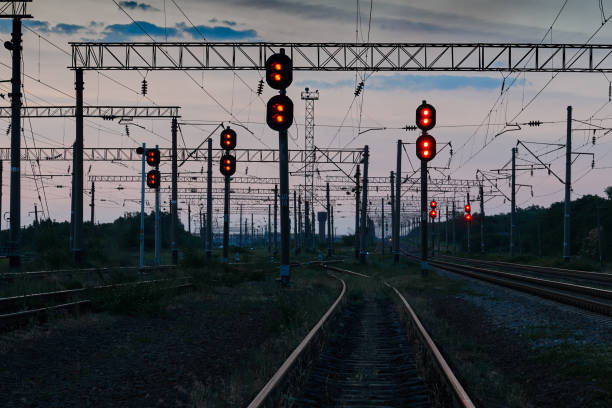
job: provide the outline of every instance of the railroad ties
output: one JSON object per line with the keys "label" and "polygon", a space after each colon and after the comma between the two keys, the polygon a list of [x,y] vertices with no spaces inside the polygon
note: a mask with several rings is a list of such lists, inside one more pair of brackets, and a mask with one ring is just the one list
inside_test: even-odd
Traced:
{"label": "railroad ties", "polygon": [[314,364],[302,388],[302,393],[295,401],[294,407],[430,407],[431,398],[429,389],[420,377],[413,352],[399,315],[388,300],[366,298],[364,302],[354,302],[349,304],[344,312],[338,329],[325,350]]}

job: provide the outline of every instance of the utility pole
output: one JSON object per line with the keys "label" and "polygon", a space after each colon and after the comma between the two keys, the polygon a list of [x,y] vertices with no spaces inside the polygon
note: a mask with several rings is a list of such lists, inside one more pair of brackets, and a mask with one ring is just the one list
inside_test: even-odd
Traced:
{"label": "utility pole", "polygon": [[327,213],[327,219],[328,235],[327,239],[328,243],[328,257],[332,257],[332,236],[331,217],[330,194],[330,190],[329,181],[326,185],[326,197],[327,209],[326,207]]}
{"label": "utility pole", "polygon": [[302,202],[301,199],[301,195],[299,195],[298,200],[298,208],[297,212],[298,224],[298,243],[296,253],[300,253],[303,245],[304,240],[303,233],[302,209],[301,206]]}
{"label": "utility pole", "polygon": [[[471,221],[469,222],[467,222],[467,245],[468,255],[471,255]],[[471,206],[469,192],[467,194],[467,204]]]}
{"label": "utility pole", "polygon": [[268,216],[267,235],[268,247],[268,251],[270,254],[272,250],[271,225],[271,206],[272,205],[268,204]]}
{"label": "utility pole", "polygon": [[242,220],[243,220],[242,213],[243,206],[244,205],[240,204],[240,216],[239,214],[240,219],[239,226],[240,224],[239,241],[239,247],[242,247],[243,245],[243,232],[242,225],[243,227]]}
{"label": "utility pole", "polygon": [[207,224],[206,231],[207,236],[206,243],[206,255],[209,260],[211,258],[211,254],[213,241],[212,226],[212,210],[213,212],[212,203],[212,140],[211,138],[208,139],[207,170],[207,209],[206,220]]}
{"label": "utility pole", "polygon": [[511,184],[511,214],[510,237],[510,256],[513,257],[515,256],[515,249],[514,236],[516,225],[515,216],[516,218],[516,167],[515,169],[516,162],[516,158],[517,148],[513,147],[512,150],[512,161]]}
{"label": "utility pole", "polygon": [[144,142],[142,145],[141,163],[141,172],[142,176],[141,183],[141,210],[140,219],[139,242],[139,269],[142,271],[144,267],[144,215],[145,193],[145,185],[146,173],[145,169],[146,155],[146,145]]}
{"label": "utility pole", "polygon": [[[90,213],[90,217],[92,226],[94,225],[94,221],[95,221],[94,217],[95,213],[95,184],[93,181],[91,184],[91,194]],[[1,170],[0,173],[1,175]],[[1,176],[0,179],[1,181]]]}
{"label": "utility pole", "polygon": [[278,258],[278,236],[277,232],[278,210],[278,185],[275,185],[274,192],[274,233],[273,237],[274,241],[274,252],[273,254],[274,258]]}
{"label": "utility pole", "polygon": [[446,248],[445,250],[447,254],[449,249],[448,229],[449,216],[448,203],[446,203],[446,209],[445,228],[445,243]]}
{"label": "utility pole", "polygon": [[298,253],[298,218],[299,216],[297,210],[297,193],[295,189],[294,192],[293,197],[294,217],[293,215],[294,225],[293,237],[294,247],[294,254],[297,255]]}
{"label": "utility pole", "polygon": [[484,205],[484,193],[483,186],[481,183],[479,187],[480,203],[480,227],[481,249],[481,254],[483,254],[484,256],[485,250],[484,227],[485,220]]}
{"label": "utility pole", "polygon": [[384,198],[381,198],[381,255],[385,256],[384,255],[385,243],[385,228],[384,203]]}
{"label": "utility pole", "polygon": [[355,178],[355,200],[356,198],[355,207],[355,238],[354,243],[355,255],[355,259],[359,259],[360,245],[360,210],[360,176],[360,165],[358,164],[356,169]]}
{"label": "utility pole", "polygon": [[74,207],[75,214],[74,219],[73,250],[74,260],[79,265],[82,261],[82,244],[83,222],[83,102],[83,92],[84,88],[83,73],[83,69],[77,69],[75,73],[76,107],[75,112],[76,134],[76,138],[74,146],[73,163],[74,183],[72,188],[75,206]]}
{"label": "utility pole", "polygon": [[172,263],[177,266],[178,262],[178,251],[176,239],[177,239],[178,219],[178,212],[177,203],[178,199],[177,190],[178,185],[177,166],[177,140],[178,124],[177,119],[175,116],[172,120],[171,128],[172,138],[172,161],[171,168],[172,187],[171,210],[171,245]]}
{"label": "utility pole", "polygon": [[451,222],[452,228],[453,249],[453,255],[457,254],[456,253],[456,205],[454,200],[453,198],[452,209],[452,224]]}
{"label": "utility pole", "polygon": [[191,212],[190,201],[188,204],[188,232],[190,236],[192,232],[191,229]]}
{"label": "utility pole", "polygon": [[392,170],[390,173],[390,180],[391,202],[391,211],[392,215],[391,220],[391,227],[392,247],[392,251],[394,263],[399,263],[399,256],[398,247],[399,243],[396,228],[396,224],[398,215],[396,210],[395,197],[395,190],[394,173]]}
{"label": "utility pole", "polygon": [[401,189],[401,165],[402,141],[398,139],[397,144],[397,151],[395,181],[396,185],[395,186],[395,230],[393,238],[394,256],[394,262],[397,263],[399,262],[400,247],[400,224],[401,218],[400,214],[401,208],[400,209]]}
{"label": "utility pole", "polygon": [[[304,224],[305,232],[304,230],[305,239],[305,243],[309,245],[310,239],[310,232],[311,230],[309,216],[310,218],[309,205],[309,201],[305,199],[304,206],[305,204],[304,215]],[[304,245],[305,249],[308,245]]]}
{"label": "utility pole", "polygon": [[361,240],[360,262],[364,265],[366,263],[367,247],[367,217],[368,195],[368,172],[369,152],[369,148],[367,144],[364,148],[363,159],[363,164],[364,168],[363,173],[363,191],[362,195],[361,218],[361,229],[360,234]]}
{"label": "utility pole", "polygon": [[571,152],[572,146],[572,131],[571,127],[572,121],[572,106],[567,106],[567,124],[566,147],[566,164],[565,187],[564,219],[564,236],[563,257],[565,262],[569,262],[571,249],[570,242],[570,217],[571,195],[571,168],[572,162],[571,158],[572,154]]}

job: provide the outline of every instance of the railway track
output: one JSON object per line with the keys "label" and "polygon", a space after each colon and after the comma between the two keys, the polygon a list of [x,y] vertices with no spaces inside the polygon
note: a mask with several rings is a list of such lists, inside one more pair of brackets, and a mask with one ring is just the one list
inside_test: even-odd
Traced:
{"label": "railway track", "polygon": [[[313,407],[429,407],[434,405],[448,407],[473,407],[474,405],[406,300],[396,289],[387,284],[402,306],[401,311],[394,309],[391,300],[372,296],[368,297],[361,303],[345,301],[346,282],[335,276],[343,284],[341,293],[332,306],[288,358],[250,404],[249,408],[270,406]],[[430,381],[424,381],[417,363],[423,357],[434,367],[436,379],[443,382],[433,393]],[[349,274],[365,279],[374,279],[368,275],[326,265],[327,270]],[[417,356],[405,329],[404,320],[411,327],[420,352]],[[335,332],[327,342],[322,340],[321,331]],[[324,349],[320,356],[312,350]]]}
{"label": "railway track", "polygon": [[155,280],[125,283],[123,284],[98,286],[87,288],[39,293],[5,298],[0,298],[0,332],[5,332],[26,325],[31,321],[43,322],[47,320],[50,315],[61,311],[76,315],[90,311],[92,300],[87,297],[92,297],[99,293],[139,286],[171,284],[161,289],[176,292],[183,292],[193,288],[193,284],[187,280],[162,279]]}
{"label": "railway track", "polygon": [[[461,264],[453,262],[448,262],[434,259],[429,261],[430,265],[444,270],[456,273],[510,288],[567,304],[596,313],[612,316],[612,294],[611,290],[540,278],[485,268],[468,264]],[[415,261],[421,262],[419,258],[402,250],[403,255]]]}

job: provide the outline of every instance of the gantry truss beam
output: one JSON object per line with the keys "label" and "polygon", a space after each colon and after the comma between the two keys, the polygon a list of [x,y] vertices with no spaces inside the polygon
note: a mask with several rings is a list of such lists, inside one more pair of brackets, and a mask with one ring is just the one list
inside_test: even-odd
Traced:
{"label": "gantry truss beam", "polygon": [[0,0],[0,18],[32,18],[32,16],[27,13],[27,5],[33,0]]}
{"label": "gantry truss beam", "polygon": [[[179,117],[179,107],[143,106],[145,107],[123,106],[83,106],[83,116],[88,117],[109,119],[122,118],[172,118]],[[76,117],[76,106],[31,106],[31,107],[21,107],[21,118],[51,118]],[[0,118],[11,118],[11,106],[7,107],[0,107]]]}
{"label": "gantry truss beam", "polygon": [[505,72],[612,72],[612,44],[463,43],[304,43],[228,42],[136,42],[120,43],[98,42],[73,42],[71,69],[98,70],[264,70],[266,58],[284,48],[293,59],[293,70],[320,71],[482,71]]}
{"label": "gantry truss beam", "polygon": [[[141,161],[141,156],[137,154],[135,148],[83,148],[83,161]],[[73,149],[68,147],[60,148],[21,148],[21,160],[46,161],[73,161]],[[317,149],[325,154],[317,155],[317,164],[324,164],[329,163],[336,164],[356,164],[360,162],[363,153],[362,149]],[[279,151],[272,149],[235,149],[234,153],[238,162],[273,163],[279,163]],[[207,161],[207,148],[179,148],[177,154],[178,161]],[[289,163],[306,163],[311,152],[303,150],[289,150]],[[171,148],[160,148],[161,161],[171,161]],[[10,160],[10,148],[0,148],[0,160]],[[213,149],[213,161],[219,160],[224,153],[223,149]]]}
{"label": "gantry truss beam", "polygon": [[[109,182],[118,183],[141,182],[141,176],[135,175],[90,175],[87,179],[91,182]],[[279,184],[279,178],[244,177],[232,176],[231,179],[232,184],[238,183],[243,184]],[[193,182],[206,183],[207,179],[207,176],[190,176],[178,175],[178,183]],[[217,183],[219,184],[224,183],[224,177],[213,177],[213,183]],[[161,182],[171,182],[171,176],[162,174]]]}
{"label": "gantry truss beam", "polygon": [[[479,187],[483,181],[468,179],[431,178],[427,178],[430,185],[450,187]],[[381,184],[385,186],[390,186],[390,177],[369,177],[367,182],[371,185]],[[325,179],[326,182],[335,183],[351,183],[351,179],[345,176],[327,176]],[[402,184],[420,184],[420,177],[409,177],[407,178],[402,178]]]}

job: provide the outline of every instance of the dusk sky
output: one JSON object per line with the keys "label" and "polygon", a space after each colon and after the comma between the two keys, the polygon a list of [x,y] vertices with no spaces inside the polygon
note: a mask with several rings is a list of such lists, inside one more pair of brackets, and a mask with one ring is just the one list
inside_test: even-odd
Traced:
{"label": "dusk sky", "polygon": [[[142,28],[157,41],[202,41],[201,33],[210,41],[365,42],[415,42],[586,43],[611,43],[612,31],[597,1],[557,0],[524,1],[444,0],[412,1],[388,0],[278,1],[231,0],[217,1],[181,0],[118,1],[110,0],[34,0],[29,9],[35,19],[25,22],[24,39],[25,102],[29,105],[74,105],[74,74],[70,69],[69,41],[151,41]],[[295,103],[296,124],[291,129],[290,149],[304,147],[304,104],[299,95],[306,85],[321,92],[315,107],[315,144],[320,147],[371,147],[370,176],[387,176],[395,167],[396,141],[414,142],[419,133],[400,129],[414,123],[414,110],[424,98],[437,108],[438,126],[430,132],[442,143],[452,142],[454,153],[444,177],[475,179],[476,170],[497,169],[508,161],[517,140],[564,143],[567,105],[573,106],[575,118],[606,128],[612,123],[612,105],[609,101],[609,76],[599,73],[561,73],[551,80],[552,73],[511,74],[489,73],[332,73],[296,71],[288,94]],[[102,72],[118,82],[111,81],[95,71],[85,72],[85,103],[93,105],[144,105],[181,106],[182,134],[187,147],[197,147],[218,124],[238,117],[255,135],[237,128],[239,148],[278,147],[278,136],[265,125],[265,102],[275,92],[266,86],[261,99],[254,93],[262,72],[190,72],[192,79],[183,72]],[[574,151],[595,153],[595,169],[591,170],[591,157],[581,155],[573,165],[573,200],[585,194],[600,194],[612,181],[612,135],[598,130],[596,145],[591,144],[592,133],[588,124],[574,123]],[[85,147],[135,147],[140,143],[170,147],[170,120],[135,120],[128,137],[122,124],[94,119],[85,121]],[[69,162],[41,163],[41,173],[62,175],[43,180],[50,218],[60,221],[70,217]],[[29,147],[70,146],[74,140],[74,121],[70,119],[24,120],[24,137]],[[138,203],[123,200],[139,199],[139,184],[125,184],[120,191],[115,184],[96,184],[96,197],[109,201],[97,202],[97,220],[105,223],[139,207]],[[529,189],[521,189],[516,203],[522,208],[534,204],[546,206],[563,198],[563,185],[542,170],[531,176],[528,171],[519,174],[517,183],[533,185],[533,198]],[[139,174],[139,163],[85,163],[85,175]],[[37,195],[32,180],[22,181],[22,224],[31,224]],[[278,177],[278,165],[249,165],[248,175]],[[508,122],[526,122],[534,120],[551,123],[497,135]],[[337,218],[338,233],[353,232],[352,205]],[[487,213],[509,212],[509,204],[499,197],[487,202]],[[560,151],[547,156],[557,174],[564,175],[564,155]],[[0,66],[4,80],[10,77],[10,53],[3,48]],[[8,163],[4,164],[3,212],[8,210]],[[449,164],[448,149],[431,162],[439,167]],[[205,163],[188,163],[180,172],[199,172]],[[140,84],[145,75],[150,88],[146,99],[140,95]],[[4,40],[10,39],[10,21],[0,21]],[[355,98],[355,85],[366,77],[363,94]],[[605,16],[612,14],[612,2],[603,1]],[[21,173],[32,174],[30,163],[23,163]],[[236,176],[246,174],[246,165],[239,164]],[[388,128],[359,135],[365,128]],[[416,166],[413,145],[406,148]],[[186,205],[181,205],[181,219],[186,222]],[[5,135],[2,147],[10,146],[9,135]],[[8,92],[7,84],[0,84],[3,95]],[[500,187],[509,195],[507,183]],[[411,169],[405,156],[404,169]],[[529,158],[523,148],[519,156]],[[170,171],[166,162],[161,172]],[[219,135],[213,134],[215,148]]]}

